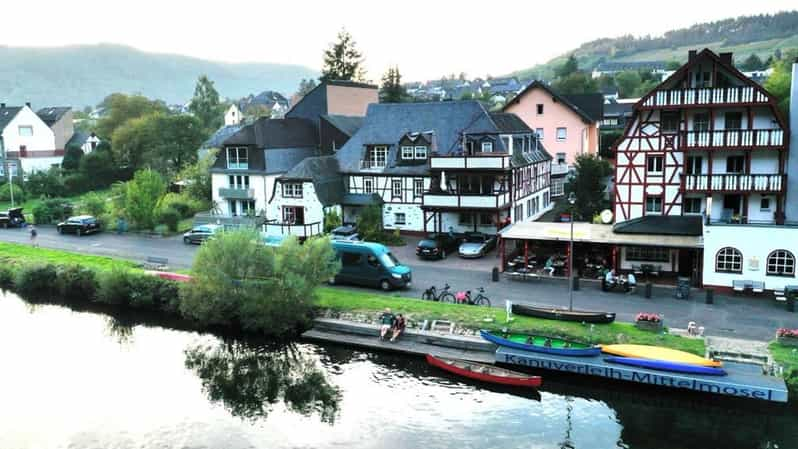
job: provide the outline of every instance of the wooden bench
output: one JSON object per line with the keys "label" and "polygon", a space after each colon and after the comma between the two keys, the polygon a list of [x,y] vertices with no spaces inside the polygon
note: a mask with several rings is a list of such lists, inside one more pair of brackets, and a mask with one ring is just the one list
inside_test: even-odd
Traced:
{"label": "wooden bench", "polygon": [[751,284],[751,288],[753,293],[763,293],[765,289],[765,283],[760,281],[753,281]]}
{"label": "wooden bench", "polygon": [[148,269],[161,270],[168,270],[168,260],[167,258],[152,256],[148,256],[144,265],[144,267]]}
{"label": "wooden bench", "polygon": [[732,285],[733,283],[733,290],[736,292],[742,292],[746,290],[747,289],[753,289],[753,281],[747,280],[733,280]]}

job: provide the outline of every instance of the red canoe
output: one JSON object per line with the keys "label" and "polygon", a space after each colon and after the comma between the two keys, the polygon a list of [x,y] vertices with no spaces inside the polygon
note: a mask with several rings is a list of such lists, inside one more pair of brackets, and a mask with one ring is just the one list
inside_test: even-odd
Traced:
{"label": "red canoe", "polygon": [[539,376],[532,376],[490,365],[462,360],[445,358],[437,358],[431,355],[427,354],[426,359],[429,364],[444,370],[467,378],[490,383],[512,386],[531,387],[539,387],[542,383],[542,378]]}
{"label": "red canoe", "polygon": [[191,276],[189,275],[182,274],[170,272],[158,271],[148,270],[144,272],[147,273],[146,274],[159,277],[163,279],[175,281],[180,282],[187,282],[191,280]]}

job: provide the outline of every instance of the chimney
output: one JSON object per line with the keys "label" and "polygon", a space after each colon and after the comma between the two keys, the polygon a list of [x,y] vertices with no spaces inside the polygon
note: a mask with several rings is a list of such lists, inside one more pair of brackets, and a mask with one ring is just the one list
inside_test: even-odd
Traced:
{"label": "chimney", "polygon": [[790,96],[790,113],[789,122],[791,135],[786,172],[790,174],[787,178],[787,188],[784,200],[786,220],[793,221],[798,221],[798,180],[798,176],[794,176],[798,171],[798,136],[794,134],[798,129],[798,59],[792,64],[792,76]]}
{"label": "chimney", "polygon": [[688,62],[692,62],[695,58],[697,54],[697,51],[695,50],[689,50],[688,55]]}
{"label": "chimney", "polygon": [[721,61],[722,62],[729,65],[733,65],[733,53],[729,52],[719,53],[719,57]]}
{"label": "chimney", "polygon": [[4,103],[0,103],[0,108],[4,108],[6,107],[6,103],[2,102]]}
{"label": "chimney", "polygon": [[26,102],[25,105],[29,108],[31,108],[31,104],[30,102]]}

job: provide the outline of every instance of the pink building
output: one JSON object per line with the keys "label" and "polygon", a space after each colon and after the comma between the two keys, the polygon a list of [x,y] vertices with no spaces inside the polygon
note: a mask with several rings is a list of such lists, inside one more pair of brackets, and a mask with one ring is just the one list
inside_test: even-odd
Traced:
{"label": "pink building", "polygon": [[563,195],[565,176],[579,154],[597,154],[599,143],[598,123],[600,122],[603,110],[603,98],[602,94],[562,95],[555,92],[551,87],[540,81],[534,81],[503,107],[505,112],[514,113],[536,132],[550,154],[554,157],[551,170],[551,196]]}

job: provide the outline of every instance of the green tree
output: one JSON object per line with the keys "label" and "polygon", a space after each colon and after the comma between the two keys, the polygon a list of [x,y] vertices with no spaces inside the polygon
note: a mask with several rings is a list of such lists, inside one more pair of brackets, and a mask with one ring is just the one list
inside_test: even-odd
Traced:
{"label": "green tree", "polygon": [[559,78],[552,83],[552,87],[558,92],[562,94],[577,94],[594,93],[598,92],[596,83],[590,76],[584,72],[578,71],[561,78]]}
{"label": "green tree", "polygon": [[584,154],[577,156],[575,163],[575,175],[571,177],[566,185],[566,191],[569,195],[572,191],[576,196],[575,211],[576,217],[581,220],[590,221],[595,214],[608,207],[609,202],[606,196],[606,178],[612,174],[612,167],[608,161],[591,154]]}
{"label": "green tree", "polygon": [[635,99],[643,96],[647,94],[659,85],[660,81],[654,79],[646,80],[635,89],[632,95]]}
{"label": "green tree", "polygon": [[134,227],[141,229],[152,229],[156,223],[155,220],[158,203],[166,191],[166,185],[160,174],[155,171],[148,169],[137,171],[132,180],[125,183],[124,194],[124,210],[126,218],[131,222]]}
{"label": "green tree", "polygon": [[380,91],[380,101],[384,103],[398,103],[403,101],[406,95],[405,90],[401,83],[401,75],[397,66],[389,68],[382,78],[382,85]]}
{"label": "green tree", "polygon": [[176,177],[177,179],[185,182],[183,193],[193,200],[199,202],[204,206],[210,206],[210,202],[212,195],[212,183],[210,169],[214,164],[216,156],[216,149],[201,159],[192,164],[186,165]]}
{"label": "green tree", "polygon": [[790,101],[790,92],[792,79],[791,70],[791,66],[788,59],[776,60],[772,65],[773,72],[764,84],[765,89],[777,99],[779,107],[785,117],[789,117]]}
{"label": "green tree", "polygon": [[112,148],[113,158],[116,162],[120,166],[132,171],[135,171],[144,166],[145,156],[145,152],[152,148],[158,144],[159,137],[157,133],[155,115],[147,115],[130,119],[117,128],[114,132],[112,138]]}
{"label": "green tree", "polygon": [[206,75],[201,75],[198,80],[195,87],[194,94],[189,106],[189,110],[199,121],[202,127],[207,130],[209,134],[222,126],[224,119],[224,106],[220,101],[219,94],[214,86],[214,82],[209,79]]}
{"label": "green tree", "polygon": [[73,171],[77,170],[79,167],[80,160],[84,155],[84,153],[80,147],[76,145],[70,145],[66,147],[64,156],[62,162],[62,167],[64,170]]}
{"label": "green tree", "polygon": [[185,285],[180,304],[181,314],[206,325],[239,325],[246,332],[260,332],[275,336],[289,335],[305,329],[310,325],[316,285],[329,279],[337,273],[339,266],[328,238],[313,238],[301,244],[293,237],[286,240],[280,247],[271,249],[265,246],[256,230],[236,230],[223,233],[202,245],[195,257],[192,269],[193,282]]}
{"label": "green tree", "polygon": [[666,62],[666,69],[669,70],[677,70],[681,67],[682,63],[678,61],[674,60],[671,60]]}
{"label": "green tree", "polygon": [[95,217],[100,217],[104,215],[106,211],[106,201],[104,197],[95,192],[90,192],[83,196],[79,209],[82,212]]}
{"label": "green tree", "polygon": [[167,113],[169,109],[160,101],[151,100],[141,95],[133,95],[131,96],[119,93],[114,93],[105,98],[100,106],[106,109],[106,113],[105,117],[98,121],[96,133],[103,140],[107,140],[111,139],[117,129],[129,120],[133,119],[157,112]]}
{"label": "green tree", "polygon": [[749,71],[760,70],[764,68],[765,64],[757,54],[751,53],[741,64],[737,65],[740,70]]}
{"label": "green tree", "polygon": [[577,60],[574,54],[571,54],[564,63],[555,70],[556,77],[560,78],[564,78],[578,71],[579,68]]}
{"label": "green tree", "polygon": [[28,192],[34,196],[55,197],[63,194],[64,184],[61,175],[61,171],[56,167],[52,167],[45,171],[33,171],[28,177],[25,183],[25,187]]}
{"label": "green tree", "polygon": [[368,241],[374,241],[378,242],[382,240],[383,235],[382,209],[381,206],[375,205],[370,205],[363,208],[357,216],[357,224],[358,232],[363,240]]}
{"label": "green tree", "polygon": [[112,148],[115,160],[121,165],[134,171],[146,167],[152,168],[165,176],[170,176],[178,172],[185,166],[196,162],[197,155],[196,151],[207,136],[206,132],[201,123],[196,117],[185,115],[153,114],[128,121],[115,132],[112,142]]}
{"label": "green tree", "polygon": [[296,94],[299,98],[303,97],[313,90],[317,85],[316,81],[313,79],[302,79]]}
{"label": "green tree", "polygon": [[272,111],[269,107],[263,104],[252,104],[243,111],[243,114],[247,122],[255,121],[261,118],[267,118],[271,117]]}
{"label": "green tree", "polygon": [[364,79],[363,58],[362,53],[357,49],[356,44],[351,35],[344,28],[337,34],[337,41],[331,44],[329,48],[324,52],[324,58],[322,72],[321,81],[336,80],[348,80],[361,81]]}
{"label": "green tree", "polygon": [[628,70],[618,73],[615,77],[615,82],[618,87],[620,98],[631,98],[642,83],[641,75],[636,71]]}
{"label": "green tree", "polygon": [[110,149],[105,145],[101,144],[93,151],[80,159],[79,168],[79,172],[88,183],[87,188],[92,189],[107,187],[119,179],[119,172],[116,168]]}

